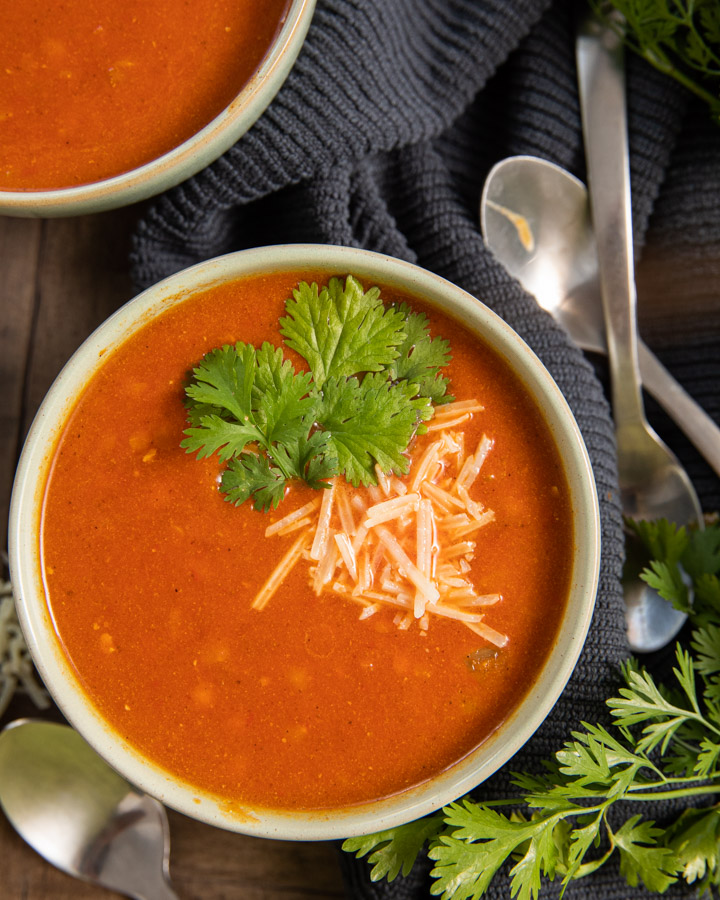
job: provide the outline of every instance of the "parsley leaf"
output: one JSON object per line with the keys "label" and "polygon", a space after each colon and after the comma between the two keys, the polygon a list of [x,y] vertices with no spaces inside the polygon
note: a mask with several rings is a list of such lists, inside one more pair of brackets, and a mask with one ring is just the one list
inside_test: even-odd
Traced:
{"label": "parsley leaf", "polygon": [[405,317],[399,310],[384,307],[377,287],[365,292],[357,279],[348,275],[344,289],[340,278],[331,279],[327,287],[320,289],[314,284],[301,283],[286,304],[287,316],[280,320],[280,330],[288,346],[297,352],[308,362],[316,388],[320,390],[328,379],[334,377],[346,377],[365,372],[378,372],[390,364],[398,355],[397,346],[403,342]]}

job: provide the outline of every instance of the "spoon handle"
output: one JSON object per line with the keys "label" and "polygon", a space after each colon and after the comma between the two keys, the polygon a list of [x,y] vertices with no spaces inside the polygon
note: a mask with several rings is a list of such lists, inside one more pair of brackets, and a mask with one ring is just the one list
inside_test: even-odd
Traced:
{"label": "spoon handle", "polygon": [[718,475],[720,475],[720,429],[705,411],[677,381],[643,342],[639,340],[638,347],[640,367],[643,384],[648,391],[658,402],[681,429]]}
{"label": "spoon handle", "polygon": [[579,89],[591,210],[598,254],[600,279],[607,334],[614,417],[617,431],[645,421],[641,390],[637,346],[636,301],[632,239],[632,225],[623,46],[620,37],[593,14],[580,21],[576,46]]}

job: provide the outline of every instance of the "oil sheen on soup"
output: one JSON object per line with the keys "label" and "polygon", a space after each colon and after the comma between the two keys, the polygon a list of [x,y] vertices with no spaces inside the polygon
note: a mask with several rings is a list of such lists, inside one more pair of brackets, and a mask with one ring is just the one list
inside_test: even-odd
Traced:
{"label": "oil sheen on soup", "polygon": [[[335,482],[335,527],[351,534],[343,549],[360,544],[353,574],[338,551],[333,577],[324,590],[316,590],[317,565],[295,524],[267,537],[266,528],[307,506],[311,540],[322,492],[295,484],[277,509],[265,513],[226,502],[218,489],[218,457],[199,460],[179,447],[187,423],[183,402],[187,373],[210,349],[238,341],[282,343],[277,327],[287,298],[300,280],[327,283],[328,273],[312,271],[251,277],[191,296],[139,330],[104,362],[71,412],[55,450],[46,485],[41,528],[44,577],[58,638],[91,701],[119,734],[149,758],[194,787],[229,801],[283,809],[333,808],[380,798],[420,783],[462,758],[496,729],[526,693],[554,644],[568,594],[572,551],[570,490],[544,419],[503,359],[455,321],[390,288],[382,289],[385,304],[406,301],[428,315],[432,334],[448,339],[453,357],[447,369],[456,410],[439,414],[440,427],[414,439],[409,475],[388,478],[370,492]],[[415,616],[413,592],[398,588],[390,547],[357,535],[370,507],[416,494],[403,516],[380,525],[388,543],[396,538],[413,560],[417,517],[434,515],[434,576],[445,578],[440,605],[463,614]],[[274,569],[300,542],[300,556],[267,602],[255,604]],[[468,488],[461,488],[459,470],[487,440],[491,446]],[[432,482],[416,481],[422,460]]]}
{"label": "oil sheen on soup", "polygon": [[55,189],[95,182],[131,170],[172,150],[203,128],[234,99],[261,63],[286,15],[288,0],[94,0],[0,0],[0,180],[0,190],[14,191]]}

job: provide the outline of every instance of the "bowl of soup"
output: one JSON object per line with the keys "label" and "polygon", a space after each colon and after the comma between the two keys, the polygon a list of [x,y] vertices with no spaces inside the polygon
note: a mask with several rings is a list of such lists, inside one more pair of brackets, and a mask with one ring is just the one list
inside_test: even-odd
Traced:
{"label": "bowl of soup", "polygon": [[0,37],[0,134],[0,215],[52,216],[94,212],[135,202],[179,184],[216,159],[245,133],[269,104],[286,77],[302,45],[314,8],[314,0],[129,0],[123,3],[101,0],[88,4],[49,0],[0,0],[3,28]]}
{"label": "bowl of soup", "polygon": [[212,825],[256,835],[286,839],[327,839],[372,832],[416,818],[462,795],[505,764],[546,717],[574,669],[592,614],[598,578],[600,533],[595,483],[581,433],[557,385],[529,347],[483,303],[442,278],[409,263],[355,248],[289,244],[243,251],[203,263],[166,279],[126,304],[83,343],[55,381],[32,424],[17,472],[11,508],[10,563],[20,620],[39,673],[69,721],[125,777],[166,804]]}

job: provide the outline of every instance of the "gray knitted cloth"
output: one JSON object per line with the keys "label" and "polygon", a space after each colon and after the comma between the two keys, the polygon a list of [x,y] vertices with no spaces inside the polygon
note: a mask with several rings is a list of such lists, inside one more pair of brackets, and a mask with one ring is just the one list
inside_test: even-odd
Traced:
{"label": "gray knitted cloth", "polygon": [[[419,263],[475,294],[504,318],[537,352],[570,402],[588,446],[600,495],[603,535],[602,570],[595,617],[581,658],[569,686],[542,727],[509,767],[538,771],[542,759],[550,758],[581,720],[596,721],[605,718],[604,700],[618,688],[618,663],[628,655],[619,578],[623,548],[611,416],[595,369],[485,250],[477,222],[478,199],[485,175],[496,160],[519,152],[543,156],[583,177],[583,156],[575,75],[571,3],[558,0],[320,0],[306,44],[286,84],[253,129],[217,163],[155,202],[137,228],[132,254],[133,276],[140,288],[190,264],[228,251],[266,244],[306,241],[367,247]],[[678,306],[689,292],[702,292],[720,276],[720,130],[682,89],[634,58],[628,60],[632,184],[636,243],[668,268],[663,283],[677,290]],[[718,343],[720,302],[708,322],[688,322],[678,341],[677,322],[648,336],[668,366],[716,418],[720,418]],[[340,855],[349,895],[370,898],[419,898],[428,896],[427,862],[421,861],[408,878],[371,886],[365,863]],[[687,465],[707,511],[720,507],[719,485],[711,470],[653,405],[649,416]],[[611,866],[570,887],[565,897],[631,898],[647,895],[641,888],[630,889]],[[477,790],[477,797],[498,796],[509,789],[505,770]],[[509,898],[507,877],[497,876],[489,895]],[[557,885],[550,885],[542,896],[557,896]],[[654,810],[660,820],[671,810]],[[690,894],[680,886],[670,894]]]}

